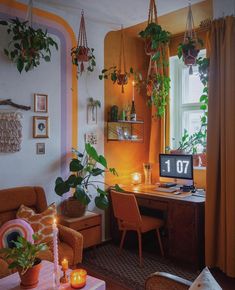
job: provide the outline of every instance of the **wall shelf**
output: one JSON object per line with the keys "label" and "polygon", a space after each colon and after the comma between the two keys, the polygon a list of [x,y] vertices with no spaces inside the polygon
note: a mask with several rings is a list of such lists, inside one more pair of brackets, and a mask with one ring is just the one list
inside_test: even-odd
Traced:
{"label": "wall shelf", "polygon": [[143,120],[131,121],[125,121],[120,120],[116,121],[111,121],[107,122],[107,140],[110,141],[131,142],[143,142],[144,140],[144,122]]}

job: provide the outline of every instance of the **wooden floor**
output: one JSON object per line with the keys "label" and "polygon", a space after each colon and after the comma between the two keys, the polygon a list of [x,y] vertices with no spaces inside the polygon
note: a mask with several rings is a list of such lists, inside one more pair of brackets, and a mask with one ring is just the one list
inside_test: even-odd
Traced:
{"label": "wooden floor", "polygon": [[[219,283],[223,290],[234,290],[235,288],[235,278],[230,278],[228,277],[220,271],[218,270],[212,270],[212,273],[217,282]],[[135,290],[130,288],[124,287],[116,282],[105,276],[92,271],[89,269],[87,269],[90,275],[105,281],[106,283],[106,290]]]}

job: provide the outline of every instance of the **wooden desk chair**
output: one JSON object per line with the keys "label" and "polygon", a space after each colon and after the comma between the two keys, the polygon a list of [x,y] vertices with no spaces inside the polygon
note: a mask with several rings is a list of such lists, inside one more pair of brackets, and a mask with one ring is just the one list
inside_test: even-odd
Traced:
{"label": "wooden desk chair", "polygon": [[142,245],[141,234],[152,230],[156,230],[162,256],[164,256],[164,253],[162,244],[159,230],[164,224],[162,220],[160,219],[142,215],[140,214],[137,202],[134,194],[130,194],[122,193],[114,191],[111,191],[111,196],[114,214],[116,219],[117,217],[119,230],[122,231],[122,236],[120,246],[120,250],[122,249],[126,233],[129,230],[137,231],[138,236],[139,250],[140,266],[142,266]]}

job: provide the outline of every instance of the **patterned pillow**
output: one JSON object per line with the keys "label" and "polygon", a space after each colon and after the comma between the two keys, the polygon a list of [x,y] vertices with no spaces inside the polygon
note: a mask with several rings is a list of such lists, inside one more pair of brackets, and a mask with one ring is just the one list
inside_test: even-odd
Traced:
{"label": "patterned pillow", "polygon": [[47,243],[50,247],[50,244],[53,240],[53,230],[52,226],[54,218],[56,215],[56,207],[55,203],[53,203],[43,212],[39,214],[35,213],[35,211],[27,206],[21,205],[16,214],[17,218],[20,218],[28,222],[32,227],[34,231],[38,236],[38,241],[37,239],[36,243]]}

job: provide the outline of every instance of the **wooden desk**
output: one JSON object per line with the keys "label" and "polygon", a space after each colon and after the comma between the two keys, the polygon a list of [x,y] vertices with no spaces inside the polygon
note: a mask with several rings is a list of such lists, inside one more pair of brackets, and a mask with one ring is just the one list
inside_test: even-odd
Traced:
{"label": "wooden desk", "polygon": [[[200,268],[204,265],[204,212],[205,198],[194,196],[190,193],[183,193],[179,195],[175,195],[172,193],[164,193],[155,191],[156,186],[143,186],[122,187],[128,192],[134,194],[140,207],[144,207],[146,209],[152,209],[163,213],[166,225],[165,229],[166,235],[164,246],[166,255],[179,261],[185,262]],[[111,227],[111,235],[115,237],[113,230]]]}

